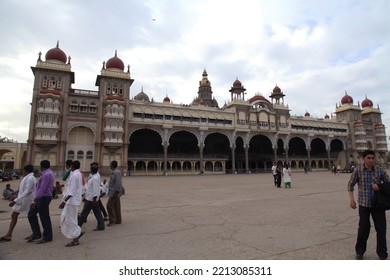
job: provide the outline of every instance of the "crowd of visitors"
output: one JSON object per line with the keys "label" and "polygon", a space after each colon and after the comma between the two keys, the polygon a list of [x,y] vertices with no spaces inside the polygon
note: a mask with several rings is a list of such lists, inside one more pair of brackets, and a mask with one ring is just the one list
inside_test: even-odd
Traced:
{"label": "crowd of visitors", "polygon": [[[20,213],[26,212],[31,229],[31,233],[25,238],[28,243],[44,244],[53,240],[53,230],[49,208],[53,199],[61,199],[59,206],[61,210],[60,229],[63,235],[71,240],[64,246],[71,247],[81,244],[79,240],[85,233],[82,229],[82,225],[86,222],[89,214],[92,210],[97,221],[97,225],[94,231],[103,231],[106,227],[105,221],[108,221],[107,227],[122,223],[120,198],[123,194],[122,175],[118,168],[118,164],[115,160],[111,162],[110,166],[112,172],[109,181],[105,179],[101,182],[101,178],[99,172],[99,165],[96,161],[90,164],[90,174],[86,180],[80,169],[80,161],[67,160],[65,165],[67,170],[62,178],[63,184],[58,181],[54,183],[55,179],[54,173],[50,167],[50,161],[46,160],[42,160],[40,164],[41,173],[38,180],[35,178],[32,165],[26,165],[23,169],[23,178],[17,191],[13,190],[10,184],[7,184],[3,192],[3,198],[10,201],[9,206],[12,207],[11,221],[7,232],[4,236],[0,237],[0,242],[8,242],[12,240],[12,234],[17,222]],[[108,200],[106,205],[107,211],[101,200],[103,196],[108,196]],[[80,205],[82,206],[80,214],[79,211]]]}

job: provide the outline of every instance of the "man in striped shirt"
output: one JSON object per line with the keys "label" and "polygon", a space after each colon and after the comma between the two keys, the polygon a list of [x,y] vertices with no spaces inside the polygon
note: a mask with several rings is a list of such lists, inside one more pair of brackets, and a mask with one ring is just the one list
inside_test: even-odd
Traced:
{"label": "man in striped shirt", "polygon": [[372,217],[377,234],[377,247],[376,252],[380,259],[387,259],[388,255],[387,251],[386,230],[386,221],[385,210],[380,208],[373,204],[374,193],[379,190],[378,184],[384,181],[390,182],[390,179],[386,171],[379,166],[375,164],[375,153],[371,150],[365,150],[363,153],[364,164],[353,171],[347,187],[350,200],[350,207],[355,210],[357,206],[353,193],[355,184],[358,184],[359,223],[357,239],[355,248],[356,254],[356,259],[362,260],[367,247],[367,242],[370,232],[371,225],[370,222],[370,216]]}

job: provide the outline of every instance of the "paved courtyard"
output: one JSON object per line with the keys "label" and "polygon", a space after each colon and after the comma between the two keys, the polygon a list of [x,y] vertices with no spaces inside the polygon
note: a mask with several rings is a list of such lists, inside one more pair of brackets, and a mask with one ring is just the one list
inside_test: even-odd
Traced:
{"label": "paved courtyard", "polygon": [[[51,212],[54,236],[54,241],[46,244],[25,243],[24,237],[31,233],[26,214],[21,214],[11,242],[0,243],[0,258],[13,260],[68,259],[79,260],[83,259],[170,260],[178,259],[211,260],[217,259],[228,260],[339,260],[354,259],[354,248],[357,230],[358,212],[349,208],[348,194],[345,187],[350,174],[333,175],[329,172],[312,172],[308,174],[293,173],[291,189],[278,189],[273,186],[272,174],[225,175],[136,177],[124,177],[126,192],[122,199],[123,224],[110,227],[100,233],[92,231],[97,225],[92,213],[83,227],[86,233],[80,240],[80,246],[69,248],[63,246],[69,241],[61,234],[59,226],[60,214],[58,207],[60,200],[53,200],[51,204]],[[6,200],[0,200],[0,235],[4,234],[9,225],[11,211]],[[375,245],[375,234],[372,230],[365,258],[376,260]],[[20,180],[10,182],[17,188]],[[5,186],[5,182],[0,182],[1,191]],[[108,198],[103,198],[104,205]]]}

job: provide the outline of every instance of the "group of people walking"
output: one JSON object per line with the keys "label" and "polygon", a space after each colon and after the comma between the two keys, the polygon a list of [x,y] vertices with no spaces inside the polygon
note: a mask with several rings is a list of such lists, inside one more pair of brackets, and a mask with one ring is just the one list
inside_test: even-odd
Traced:
{"label": "group of people walking", "polygon": [[[120,198],[123,193],[122,176],[119,170],[117,161],[112,161],[110,167],[112,171],[108,185],[103,184],[103,191],[101,191],[101,186],[98,162],[94,162],[90,164],[90,174],[86,180],[80,170],[80,161],[67,160],[66,163],[66,172],[62,179],[65,181],[65,188],[61,202],[59,206],[61,210],[60,227],[63,235],[71,240],[65,247],[70,247],[79,245],[79,240],[85,233],[82,229],[82,225],[85,223],[90,212],[93,211],[95,217],[97,222],[97,226],[94,231],[104,231],[106,226],[105,221],[109,220],[107,226],[111,226],[122,223]],[[37,240],[36,244],[41,244],[53,241],[53,232],[51,218],[49,208],[52,198],[55,177],[48,160],[44,160],[40,162],[41,176],[37,181],[33,173],[33,165],[27,165],[23,167],[23,178],[20,185],[17,197],[8,204],[13,210],[8,231],[4,236],[0,237],[0,242],[7,242],[12,240],[12,234],[17,222],[19,214],[28,210],[28,218],[31,228],[32,233],[25,238],[29,244]],[[106,212],[100,198],[106,193],[108,197]],[[78,214],[79,207],[84,202],[81,213]],[[41,223],[39,226],[38,216]]]}
{"label": "group of people walking", "polygon": [[282,178],[283,176],[283,180],[285,188],[291,188],[291,171],[288,164],[286,162],[283,167],[281,163],[277,164],[275,161],[271,169],[274,179],[274,183],[275,187],[280,188],[281,188]]}

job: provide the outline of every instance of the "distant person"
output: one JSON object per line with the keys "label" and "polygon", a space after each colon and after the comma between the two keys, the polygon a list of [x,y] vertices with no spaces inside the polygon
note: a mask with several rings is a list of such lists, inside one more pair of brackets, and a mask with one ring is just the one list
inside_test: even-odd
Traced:
{"label": "distant person", "polygon": [[276,178],[277,174],[277,170],[276,172],[277,166],[276,162],[274,162],[272,168],[271,168],[274,181],[274,185],[276,188],[277,184]]}
{"label": "distant person", "polygon": [[[40,164],[40,168],[42,173],[37,183],[36,188],[36,192],[34,200],[33,200],[28,213],[28,219],[32,230],[32,234],[26,238],[27,242],[31,242],[42,237],[42,239],[36,243],[41,244],[51,242],[53,238],[52,227],[49,208],[52,198],[52,194],[54,186],[54,174],[50,167],[50,161],[46,160],[42,160]],[[43,235],[41,234],[41,230],[38,221],[38,213],[43,229]]]}
{"label": "distant person", "polygon": [[106,179],[104,179],[100,184],[100,191],[101,197],[103,197],[108,194],[108,184]]}
{"label": "distant person", "polygon": [[337,173],[337,169],[336,165],[333,165],[332,170],[332,172],[335,176]]}
{"label": "distant person", "polygon": [[11,197],[13,197],[11,196],[15,194],[15,191],[12,189],[10,184],[8,184],[10,183],[6,184],[6,186],[3,192],[3,199],[8,200],[10,200]]}
{"label": "distant person", "polygon": [[60,222],[62,234],[66,237],[73,240],[65,245],[67,247],[71,247],[79,245],[79,239],[84,233],[81,228],[78,224],[78,209],[80,205],[82,200],[83,180],[83,176],[79,170],[80,166],[80,162],[76,160],[72,165],[72,170],[71,174],[69,178],[68,186],[66,196],[63,201],[58,208],[63,209],[61,213],[61,222]]}
{"label": "distant person", "polygon": [[284,185],[286,189],[289,188],[291,188],[291,169],[290,171],[289,166],[286,162],[285,164],[282,172],[283,174]]}
{"label": "distant person", "polygon": [[59,181],[56,181],[53,191],[53,198],[56,199],[58,198],[61,193],[62,195],[62,187],[63,187],[60,183]]}
{"label": "distant person", "polygon": [[17,223],[18,217],[20,213],[28,211],[33,200],[35,195],[36,184],[36,180],[33,173],[33,169],[34,169],[32,165],[26,165],[23,169],[23,178],[20,184],[18,195],[14,200],[9,203],[9,205],[13,211],[11,215],[11,220],[8,231],[5,235],[0,238],[0,242],[6,242],[12,240],[12,234],[15,227]]}
{"label": "distant person", "polygon": [[373,205],[374,192],[380,191],[378,184],[384,181],[386,182],[390,182],[390,178],[384,169],[377,165],[375,165],[375,153],[371,150],[365,150],[363,153],[363,165],[355,168],[347,185],[351,209],[356,209],[357,205],[353,194],[355,184],[358,184],[358,201],[359,219],[357,239],[355,247],[356,255],[356,259],[362,260],[367,247],[367,242],[370,232],[371,227],[370,220],[370,215],[372,218],[375,226],[377,242],[376,248],[376,252],[380,259],[384,260],[388,258],[386,232],[386,217],[384,209]]}
{"label": "distant person", "polygon": [[277,188],[281,188],[282,176],[282,168],[281,164],[278,164],[276,170],[276,186]]}
{"label": "distant person", "polygon": [[106,226],[112,226],[116,224],[121,224],[122,222],[120,196],[121,198],[123,188],[122,183],[122,175],[120,171],[117,167],[118,163],[115,160],[111,162],[110,166],[112,173],[110,177],[109,186],[108,198],[107,205],[107,209],[109,217],[109,222]]}
{"label": "distant person", "polygon": [[92,210],[97,221],[97,226],[93,231],[101,231],[105,229],[105,225],[102,213],[99,206],[98,202],[100,198],[100,176],[98,172],[98,165],[90,165],[91,172],[89,177],[86,183],[85,192],[85,201],[83,209],[81,213],[78,217],[78,225],[81,227],[86,221],[89,214]]}

